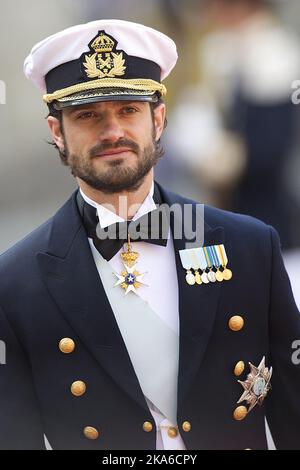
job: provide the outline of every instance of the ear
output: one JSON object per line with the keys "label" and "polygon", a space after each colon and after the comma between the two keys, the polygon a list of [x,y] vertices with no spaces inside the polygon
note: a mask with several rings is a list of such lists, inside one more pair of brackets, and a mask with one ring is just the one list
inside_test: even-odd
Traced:
{"label": "ear", "polygon": [[62,153],[65,149],[64,138],[61,127],[61,122],[56,118],[50,115],[47,119],[48,124],[53,140],[58,147]]}
{"label": "ear", "polygon": [[158,141],[163,133],[165,120],[166,114],[166,108],[165,104],[162,103],[154,109],[154,115],[155,135],[155,140]]}

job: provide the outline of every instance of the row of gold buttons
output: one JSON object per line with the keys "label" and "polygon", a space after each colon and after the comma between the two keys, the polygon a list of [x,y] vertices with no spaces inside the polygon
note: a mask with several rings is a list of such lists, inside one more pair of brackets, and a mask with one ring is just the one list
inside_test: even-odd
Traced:
{"label": "row of gold buttons", "polygon": [[[65,354],[69,354],[73,352],[75,348],[75,342],[70,338],[63,338],[59,343],[59,348],[61,352]],[[81,380],[77,380],[72,383],[71,388],[71,393],[75,396],[79,397],[85,394],[87,388],[85,383]],[[99,435],[99,431],[95,428],[91,426],[86,426],[83,431],[84,436],[88,439],[93,440],[98,439]],[[171,426],[166,428],[168,428],[168,433],[169,437],[173,438],[177,437],[178,433],[178,428]],[[153,430],[153,426],[151,422],[146,421],[143,425],[143,430],[146,432],[150,432]],[[188,421],[182,422],[182,428],[184,432],[189,432],[191,429],[191,425]]]}
{"label": "row of gold buttons", "polygon": [[[95,428],[90,426],[88,426],[84,428],[83,432],[86,438],[93,440],[98,439],[99,435],[99,431]],[[169,429],[168,430],[168,435],[170,438],[174,438],[178,436],[178,430],[176,427],[170,426],[165,428]],[[151,422],[150,422],[145,421],[143,425],[143,430],[148,433],[152,431],[153,430],[153,426]],[[189,432],[191,429],[191,424],[187,421],[182,424],[182,428],[184,432]]]}
{"label": "row of gold buttons", "polygon": [[[178,428],[173,426],[164,426],[163,428],[167,429],[168,435],[169,437],[174,438],[178,436]],[[146,432],[150,432],[153,430],[153,426],[151,422],[146,421],[143,425],[143,430]],[[184,432],[190,432],[191,428],[191,423],[187,421],[186,421],[182,423],[182,428]]]}
{"label": "row of gold buttons", "polygon": [[[232,316],[229,320],[228,325],[231,330],[235,332],[242,330],[244,326],[244,321],[243,317],[236,315],[237,316]],[[244,406],[239,406],[233,411],[233,416],[235,420],[240,421],[244,419],[247,415],[248,411],[246,407]],[[242,361],[238,361],[235,366],[234,369],[234,375],[236,376],[240,376],[244,371],[245,367],[245,363]]]}
{"label": "row of gold buttons", "polygon": [[[59,348],[61,352],[65,354],[69,354],[73,352],[75,348],[75,344],[73,340],[70,338],[63,338],[59,343]],[[75,396],[82,396],[86,391],[86,385],[83,381],[80,380],[74,381],[71,386],[71,393]]]}
{"label": "row of gold buttons", "polygon": [[[65,354],[69,354],[73,352],[75,348],[75,342],[70,338],[63,338],[59,343],[59,350]],[[83,395],[86,391],[86,384],[80,380],[76,380],[71,385],[71,392],[73,395],[78,397]],[[87,426],[83,429],[83,433],[86,438],[90,440],[95,440],[99,438],[99,431],[95,427]]]}

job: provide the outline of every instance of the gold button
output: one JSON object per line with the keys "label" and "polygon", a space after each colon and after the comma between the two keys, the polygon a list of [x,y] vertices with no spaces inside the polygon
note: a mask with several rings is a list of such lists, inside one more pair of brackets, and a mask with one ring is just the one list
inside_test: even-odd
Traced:
{"label": "gold button", "polygon": [[245,367],[245,363],[243,361],[239,361],[235,366],[234,371],[235,376],[240,376],[244,371]]}
{"label": "gold button", "polygon": [[174,438],[178,436],[178,431],[176,427],[170,426],[168,429],[168,435],[170,438]]}
{"label": "gold button", "polygon": [[246,407],[244,406],[238,406],[234,411],[233,415],[235,420],[240,421],[244,419],[247,415],[248,412]]}
{"label": "gold button", "polygon": [[62,353],[67,354],[71,353],[73,352],[75,348],[75,344],[73,340],[70,338],[63,338],[59,343],[59,348]]}
{"label": "gold button", "polygon": [[153,428],[153,426],[151,422],[147,422],[147,421],[143,423],[143,430],[148,433],[149,432],[151,432]]}
{"label": "gold button", "polygon": [[71,393],[75,396],[82,396],[86,391],[86,384],[82,381],[76,381],[72,383],[71,388]]}
{"label": "gold button", "polygon": [[184,423],[183,421],[182,428],[184,432],[190,432],[191,428],[191,423],[187,421],[185,421]]}
{"label": "gold button", "polygon": [[242,329],[244,325],[244,319],[240,316],[234,316],[230,318],[229,323],[229,328],[233,331],[238,331]]}
{"label": "gold button", "polygon": [[93,427],[89,426],[88,426],[84,428],[83,432],[86,438],[91,440],[95,440],[98,439],[99,435],[99,433],[97,429]]}

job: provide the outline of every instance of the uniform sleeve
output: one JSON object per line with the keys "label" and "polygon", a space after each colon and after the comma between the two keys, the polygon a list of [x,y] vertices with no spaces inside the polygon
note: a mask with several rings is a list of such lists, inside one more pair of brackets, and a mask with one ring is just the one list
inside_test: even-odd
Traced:
{"label": "uniform sleeve", "polygon": [[0,306],[0,406],[0,449],[4,450],[35,449],[45,449],[43,430],[37,401],[34,390],[31,371],[29,365],[17,339],[3,311]]}
{"label": "uniform sleeve", "polygon": [[300,449],[300,364],[292,344],[300,340],[300,315],[293,296],[289,279],[283,263],[280,248],[278,233],[271,227],[272,249],[272,276],[271,281],[269,325],[270,333],[270,365],[273,366],[272,388],[266,400],[267,418],[276,448],[281,449]]}

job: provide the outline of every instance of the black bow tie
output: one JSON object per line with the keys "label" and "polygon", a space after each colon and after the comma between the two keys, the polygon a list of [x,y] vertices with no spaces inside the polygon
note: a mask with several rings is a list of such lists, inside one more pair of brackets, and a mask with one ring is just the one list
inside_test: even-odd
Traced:
{"label": "black bow tie", "polygon": [[160,208],[162,201],[159,188],[155,185],[153,198],[156,204],[157,208],[134,221],[126,221],[113,224],[104,229],[101,229],[96,209],[85,201],[79,190],[77,194],[77,202],[80,214],[89,239],[92,238],[94,245],[101,255],[108,261],[119,251],[127,240],[129,235],[131,241],[143,241],[162,246],[167,246],[169,227],[169,220],[166,212],[163,207]]}

